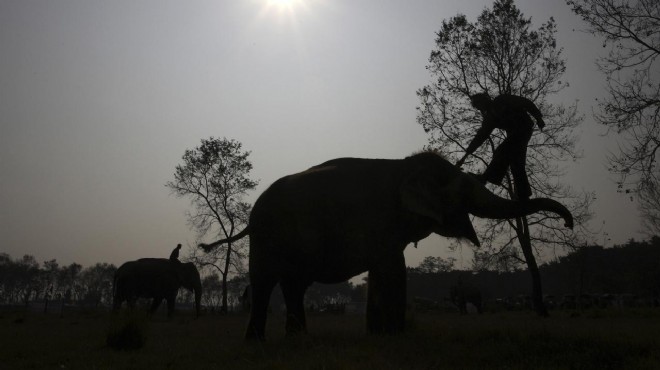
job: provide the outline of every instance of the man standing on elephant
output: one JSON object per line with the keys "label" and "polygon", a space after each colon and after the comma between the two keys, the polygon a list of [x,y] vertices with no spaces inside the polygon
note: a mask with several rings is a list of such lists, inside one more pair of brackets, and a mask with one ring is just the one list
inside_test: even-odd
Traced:
{"label": "man standing on elephant", "polygon": [[503,129],[506,133],[506,137],[493,153],[493,157],[483,174],[477,176],[482,183],[489,182],[500,185],[506,173],[508,167],[510,167],[514,182],[516,194],[520,200],[528,199],[531,195],[531,190],[525,169],[527,145],[532,135],[534,124],[529,115],[534,117],[538,126],[541,131],[545,124],[542,118],[542,114],[532,101],[523,97],[507,94],[503,94],[493,99],[486,93],[479,93],[470,97],[472,106],[478,109],[483,117],[482,125],[469,145],[464,156],[455,164],[461,167],[466,157],[470,155],[486,141],[495,128]]}
{"label": "man standing on elephant", "polygon": [[181,248],[181,244],[177,244],[176,248],[172,251],[170,256],[169,259],[170,261],[175,262],[179,262],[178,258],[179,256],[179,252]]}

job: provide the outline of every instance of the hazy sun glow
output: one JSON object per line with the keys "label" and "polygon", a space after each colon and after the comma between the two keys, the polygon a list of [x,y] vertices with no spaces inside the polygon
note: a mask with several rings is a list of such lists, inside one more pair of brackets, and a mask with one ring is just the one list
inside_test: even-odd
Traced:
{"label": "hazy sun glow", "polygon": [[291,10],[296,4],[301,2],[301,0],[268,0],[268,4],[271,6],[275,6],[281,9],[281,10],[288,9],[286,10]]}

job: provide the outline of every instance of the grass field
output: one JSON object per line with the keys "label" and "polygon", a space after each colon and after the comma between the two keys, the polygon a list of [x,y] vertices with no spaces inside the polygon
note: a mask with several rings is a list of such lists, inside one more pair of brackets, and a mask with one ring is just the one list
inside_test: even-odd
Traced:
{"label": "grass field", "polygon": [[247,315],[207,315],[195,320],[188,316],[179,316],[169,321],[161,314],[149,319],[139,317],[141,332],[147,340],[141,349],[116,351],[106,345],[106,337],[111,328],[121,326],[127,316],[114,317],[107,313],[71,313],[65,316],[9,312],[0,313],[0,369],[324,369],[660,369],[660,310],[596,311],[579,313],[556,312],[549,318],[543,319],[526,312],[487,313],[482,315],[434,314],[409,313],[407,333],[396,336],[369,336],[364,333],[364,317],[359,315],[311,314],[308,318],[309,334],[291,338],[284,338],[282,315],[270,314],[267,332],[269,340],[265,343],[244,343],[242,338]]}

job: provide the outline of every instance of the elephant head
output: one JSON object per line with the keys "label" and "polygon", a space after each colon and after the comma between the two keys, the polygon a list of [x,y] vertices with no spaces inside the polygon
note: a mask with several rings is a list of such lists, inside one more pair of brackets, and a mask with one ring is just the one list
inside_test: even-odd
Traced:
{"label": "elephant head", "polygon": [[195,303],[196,315],[199,316],[200,312],[200,307],[202,292],[202,287],[199,273],[193,262],[183,263],[176,261],[170,261],[176,268],[176,272],[182,287],[194,292],[195,298]]}
{"label": "elephant head", "polygon": [[563,217],[566,227],[573,228],[573,218],[569,210],[558,202],[547,198],[538,198],[521,201],[505,199],[491,192],[472,175],[464,172],[437,154],[426,152],[406,158],[410,164],[408,173],[403,178],[400,190],[403,207],[414,214],[435,220],[431,231],[443,236],[464,238],[479,246],[480,244],[475,231],[469,218],[470,214],[481,218],[500,219],[508,219],[522,217],[541,211],[551,212]]}

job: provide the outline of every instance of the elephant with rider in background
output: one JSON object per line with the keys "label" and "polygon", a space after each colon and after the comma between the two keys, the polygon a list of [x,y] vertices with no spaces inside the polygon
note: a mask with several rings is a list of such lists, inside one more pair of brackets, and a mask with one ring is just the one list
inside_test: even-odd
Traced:
{"label": "elephant with rider in background", "polygon": [[149,298],[154,299],[148,313],[156,312],[163,299],[167,302],[168,317],[172,316],[178,291],[182,287],[194,292],[196,317],[199,317],[202,291],[200,275],[194,263],[182,263],[175,257],[170,259],[160,258],[144,258],[122,264],[115,273],[113,284],[113,311],[117,312],[125,300],[129,307],[134,308],[137,298]]}
{"label": "elephant with rider in background", "polygon": [[483,309],[483,304],[481,290],[476,286],[459,280],[455,285],[451,286],[450,291],[450,296],[451,300],[458,309],[461,314],[468,314],[468,303],[473,305],[476,309],[477,313],[481,314]]}
{"label": "elephant with rider in background", "polygon": [[272,290],[279,283],[283,292],[287,311],[286,332],[292,334],[307,330],[303,303],[305,291],[313,282],[339,283],[368,270],[367,327],[368,333],[397,333],[404,329],[406,302],[406,268],[403,250],[411,243],[415,243],[433,233],[448,237],[465,239],[479,246],[479,242],[469,216],[498,219],[517,218],[537,212],[554,213],[564,219],[565,226],[572,228],[573,220],[570,210],[552,199],[509,200],[494,194],[470,174],[466,173],[436,153],[422,152],[403,159],[374,159],[342,158],[328,161],[302,172],[281,178],[271,185],[255,202],[247,227],[237,235],[201,247],[208,251],[221,244],[236,241],[249,234],[250,240],[249,274],[252,293],[252,306],[246,334],[247,339],[264,339],[268,305]]}

